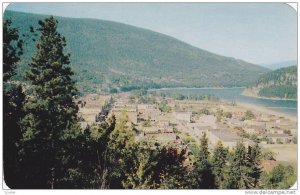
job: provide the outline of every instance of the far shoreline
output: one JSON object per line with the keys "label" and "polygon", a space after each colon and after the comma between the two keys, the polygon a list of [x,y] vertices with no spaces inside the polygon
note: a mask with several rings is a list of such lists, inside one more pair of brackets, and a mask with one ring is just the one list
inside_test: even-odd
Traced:
{"label": "far shoreline", "polygon": [[[289,118],[289,119],[297,122],[298,114],[295,115],[291,113],[286,113],[270,109],[270,108],[255,104],[251,103],[242,102],[237,100],[237,102],[236,103],[241,106],[248,109],[253,109],[263,113],[276,115],[284,117]],[[185,89],[214,89],[218,90],[227,89],[246,89],[246,87],[213,87],[195,88],[181,87],[177,87],[175,88],[168,88],[152,89],[150,90],[149,88],[149,91],[159,91],[163,90],[168,91],[168,90]],[[297,101],[297,99],[288,99],[272,98],[254,97],[256,96],[245,95],[243,91],[240,95],[253,98],[271,100],[278,101],[282,100],[283,101]],[[229,101],[221,98],[223,101],[227,102]]]}
{"label": "far shoreline", "polygon": [[[166,90],[189,89],[211,89],[215,90],[230,89],[247,89],[247,87],[174,87],[172,88],[162,88],[152,89],[148,89],[148,91],[157,91]],[[291,99],[283,98],[269,97],[259,96],[252,94],[247,94],[244,90],[241,94],[242,96],[255,98],[259,99],[274,100],[291,101],[296,101],[299,99]]]}
{"label": "far shoreline", "polygon": [[241,95],[243,96],[255,98],[260,99],[275,100],[279,101],[277,100],[287,101],[297,101],[297,99],[290,99],[282,98],[278,98],[272,97],[274,98],[269,97],[259,96],[251,95],[247,95],[242,93]]}

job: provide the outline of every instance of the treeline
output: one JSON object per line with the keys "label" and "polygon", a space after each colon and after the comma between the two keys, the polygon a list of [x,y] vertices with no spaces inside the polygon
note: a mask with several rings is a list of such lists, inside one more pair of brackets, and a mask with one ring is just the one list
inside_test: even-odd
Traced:
{"label": "treeline", "polygon": [[140,90],[157,89],[162,87],[158,84],[153,82],[154,81],[138,80],[130,80],[121,85],[118,85],[118,87],[113,87],[109,89],[109,91],[110,93],[125,92],[131,91]]}
{"label": "treeline", "polygon": [[219,101],[220,99],[220,98],[214,95],[208,94],[203,95],[195,94],[186,94],[178,92],[169,92],[165,91],[167,92],[156,92],[162,97],[170,97],[177,100],[202,100],[215,101]]}
{"label": "treeline", "polygon": [[83,131],[79,126],[77,116],[78,108],[73,101],[77,91],[71,77],[73,73],[69,66],[70,62],[70,54],[65,54],[66,40],[57,30],[58,23],[53,17],[49,17],[40,22],[37,30],[30,28],[32,32],[39,31],[39,38],[36,44],[37,50],[29,65],[29,69],[26,73],[26,78],[31,86],[31,92],[26,96],[23,87],[11,81],[11,76],[15,74],[15,67],[22,55],[23,51],[22,42],[18,34],[18,29],[11,27],[11,20],[5,20],[3,26],[4,39],[3,48],[4,114],[3,126],[4,178],[7,185],[14,189],[48,189],[52,188],[69,189],[75,188],[88,189],[120,189],[125,188],[146,189],[150,188],[181,189],[188,188],[207,189],[224,188],[229,189],[264,188],[266,183],[273,188],[280,187],[286,188],[292,185],[293,179],[289,178],[290,174],[295,172],[292,168],[278,168],[279,170],[262,177],[261,152],[257,144],[246,148],[242,143],[238,143],[235,149],[230,152],[219,143],[212,153],[208,148],[208,140],[205,133],[202,137],[200,147],[194,154],[194,160],[190,159],[189,148],[184,145],[171,144],[166,146],[157,143],[139,142],[135,141],[136,130],[133,125],[129,125],[125,114],[117,122],[113,115],[107,122],[89,127]]}
{"label": "treeline", "polygon": [[288,99],[297,99],[297,86],[295,85],[284,85],[280,86],[270,86],[261,88],[258,94],[259,96],[268,97],[273,98],[271,97],[276,97]]}

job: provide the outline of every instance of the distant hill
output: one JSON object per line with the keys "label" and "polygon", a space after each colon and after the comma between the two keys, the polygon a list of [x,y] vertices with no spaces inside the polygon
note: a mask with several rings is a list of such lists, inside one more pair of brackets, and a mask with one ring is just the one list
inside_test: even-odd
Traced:
{"label": "distant hill", "polygon": [[244,91],[244,95],[259,97],[275,98],[284,99],[297,99],[297,66],[291,66],[289,67],[283,68],[267,73],[259,78],[255,85],[249,87]]}
{"label": "distant hill", "polygon": [[[113,92],[130,90],[143,87],[149,88],[168,87],[223,87],[244,86],[248,85],[264,73],[268,72],[268,69],[240,60],[228,57],[221,56],[195,47],[171,37],[145,29],[119,23],[108,21],[92,19],[80,19],[59,17],[55,17],[59,22],[58,31],[67,39],[67,49],[71,54],[71,61],[78,87],[82,92],[94,92],[100,89]],[[43,19],[47,16],[41,15],[24,13],[9,11],[5,11],[4,18],[11,18],[14,26],[19,28],[20,34],[29,33],[29,25],[38,28],[38,21]],[[24,55],[19,68],[19,74],[16,78],[21,79],[26,69],[31,57],[35,50],[34,43],[28,40],[24,50]]]}
{"label": "distant hill", "polygon": [[268,68],[272,70],[275,70],[281,68],[288,67],[293,65],[297,65],[297,61],[295,60],[288,60],[290,61],[285,61],[269,64],[264,64],[261,66]]}

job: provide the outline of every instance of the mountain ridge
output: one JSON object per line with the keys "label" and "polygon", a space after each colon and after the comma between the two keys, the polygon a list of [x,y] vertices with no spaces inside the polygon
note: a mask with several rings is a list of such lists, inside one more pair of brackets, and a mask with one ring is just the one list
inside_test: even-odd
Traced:
{"label": "mountain ridge", "polygon": [[[161,33],[130,25],[106,20],[92,19],[83,19],[54,16],[58,21],[58,31],[67,39],[67,51],[71,52],[71,65],[75,72],[75,78],[81,91],[94,92],[100,89],[107,91],[114,88],[118,91],[125,91],[148,86],[149,88],[168,87],[216,87],[245,86],[257,79],[259,75],[266,73],[268,69],[235,58],[222,56],[196,47],[170,36]],[[19,28],[20,34],[26,33],[30,26],[37,28],[38,20],[44,19],[47,15],[32,14],[7,10],[4,14],[4,18],[11,18],[14,25]],[[26,69],[31,57],[35,50],[34,43],[30,42],[25,47],[24,52],[26,52],[20,64],[18,72],[20,76],[16,79],[21,79],[22,74]]]}
{"label": "mountain ridge", "polygon": [[287,61],[282,61],[274,63],[264,64],[261,66],[268,68],[272,70],[280,69],[281,68],[288,67],[293,65],[297,65],[297,60],[285,60]]}

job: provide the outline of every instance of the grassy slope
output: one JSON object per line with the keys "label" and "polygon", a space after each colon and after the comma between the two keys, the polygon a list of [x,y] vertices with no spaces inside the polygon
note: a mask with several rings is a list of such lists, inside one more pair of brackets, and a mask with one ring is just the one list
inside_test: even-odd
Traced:
{"label": "grassy slope", "polygon": [[[171,37],[151,31],[119,23],[101,20],[87,19],[80,19],[56,17],[59,22],[58,30],[67,38],[67,49],[71,54],[72,66],[76,73],[75,77],[81,90],[90,91],[88,90],[97,87],[120,87],[137,83],[150,82],[157,83],[164,87],[179,87],[238,86],[244,86],[249,84],[268,70],[259,66],[239,60],[218,55],[192,46]],[[21,33],[28,32],[29,26],[37,27],[38,20],[44,19],[46,16],[18,12],[6,11],[4,17],[12,19],[14,26],[18,27]],[[35,50],[34,43],[27,41],[24,58],[21,63],[20,74],[24,73],[26,66]]]}

